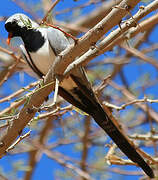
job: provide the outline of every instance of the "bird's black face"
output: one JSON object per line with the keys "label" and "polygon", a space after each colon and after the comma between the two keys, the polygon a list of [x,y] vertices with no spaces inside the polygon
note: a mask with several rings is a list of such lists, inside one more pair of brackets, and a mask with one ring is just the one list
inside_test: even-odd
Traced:
{"label": "bird's black face", "polygon": [[22,38],[24,40],[30,30],[33,30],[40,26],[35,22],[30,19],[30,18],[25,15],[20,13],[17,13],[11,16],[6,20],[5,27],[6,31],[9,33],[8,36],[7,42],[9,45],[11,38],[18,36]]}
{"label": "bird's black face", "polygon": [[16,20],[11,21],[13,22],[8,22],[5,24],[5,28],[8,33],[8,37],[7,42],[9,45],[10,43],[11,38],[18,36],[22,35],[21,34],[20,31],[21,33],[21,28],[22,27],[18,26],[18,24]]}

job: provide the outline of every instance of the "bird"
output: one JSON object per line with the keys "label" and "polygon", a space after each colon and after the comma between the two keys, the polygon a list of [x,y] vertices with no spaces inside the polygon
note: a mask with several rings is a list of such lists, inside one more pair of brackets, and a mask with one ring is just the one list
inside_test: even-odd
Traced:
{"label": "bird", "polygon": [[[34,73],[40,78],[47,74],[56,57],[63,51],[72,44],[72,40],[68,37],[62,32],[58,29],[47,26],[41,26],[30,18],[24,14],[20,13],[16,13],[11,16],[6,20],[5,24],[5,28],[8,33],[8,37],[7,41],[8,45],[13,37],[21,37],[23,43],[20,47],[22,55]],[[73,105],[78,108],[90,115],[95,121],[109,136],[119,148],[127,157],[138,165],[150,178],[154,178],[154,173],[152,169],[140,154],[136,150],[134,146],[130,143],[126,137],[115,124],[108,115],[97,98],[92,89],[92,87],[87,77],[84,67],[80,66],[72,71],[69,76],[62,80],[62,82],[60,83],[58,92],[60,96]]]}

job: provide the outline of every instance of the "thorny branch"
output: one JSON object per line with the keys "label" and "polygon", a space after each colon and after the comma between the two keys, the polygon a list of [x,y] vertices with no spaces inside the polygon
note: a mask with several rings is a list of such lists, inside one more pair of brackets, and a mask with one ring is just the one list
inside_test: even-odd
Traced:
{"label": "thorny branch", "polygon": [[[92,0],[82,5],[77,7],[77,9],[87,8],[85,6],[102,3],[103,7],[97,7],[88,17],[84,16],[74,22],[66,22],[68,23],[59,22],[58,24],[68,29],[74,36],[82,32],[88,31],[85,35],[80,38],[75,45],[73,45],[59,56],[55,64],[57,68],[53,69],[54,65],[43,82],[50,83],[50,84],[38,89],[39,82],[33,83],[9,95],[3,95],[0,101],[0,103],[9,103],[6,108],[2,109],[0,113],[0,122],[4,121],[0,126],[0,130],[7,128],[0,143],[0,153],[2,157],[8,151],[22,148],[23,146],[21,142],[27,142],[30,148],[23,147],[23,152],[29,152],[30,157],[29,162],[31,169],[26,173],[25,180],[30,179],[36,166],[40,161],[41,154],[45,154],[49,157],[57,162],[64,167],[72,170],[83,179],[92,179],[91,173],[100,169],[96,162],[90,165],[88,160],[89,154],[89,149],[100,144],[105,144],[105,139],[102,143],[96,142],[96,138],[100,137],[102,133],[92,125],[89,115],[85,117],[84,125],[85,129],[84,133],[73,125],[80,122],[76,122],[78,113],[74,112],[75,109],[70,105],[63,107],[53,107],[53,110],[42,104],[45,98],[54,88],[54,84],[49,80],[53,78],[54,72],[62,74],[66,77],[76,66],[84,65],[96,57],[119,45],[118,51],[115,54],[116,58],[110,60],[110,64],[115,68],[104,71],[97,71],[98,67],[107,63],[107,55],[105,61],[100,58],[100,62],[95,62],[95,69],[87,69],[91,76],[92,80],[97,79],[101,81],[100,85],[95,87],[95,91],[105,108],[112,117],[112,109],[116,116],[122,118],[121,113],[114,109],[128,113],[128,105],[138,109],[134,117],[140,119],[138,114],[143,113],[144,117],[151,117],[150,130],[144,134],[137,133],[129,136],[132,139],[146,142],[143,143],[144,147],[148,145],[153,146],[156,154],[157,132],[154,128],[155,127],[153,121],[158,121],[158,114],[149,104],[158,102],[157,98],[149,96],[144,92],[141,98],[131,91],[132,84],[127,81],[128,77],[125,73],[121,73],[124,67],[133,63],[130,58],[137,57],[158,69],[157,61],[147,53],[154,53],[157,49],[156,43],[143,49],[139,49],[143,42],[148,43],[148,38],[158,21],[158,16],[156,13],[151,16],[146,18],[147,15],[158,10],[158,1],[156,0],[145,6],[141,6],[139,10],[136,14],[132,14],[131,9],[140,1],[122,1],[120,6],[118,1],[97,2]],[[64,118],[64,129],[67,133],[65,137],[60,138],[61,133],[52,148],[63,146],[82,143],[82,157],[77,167],[75,162],[67,162],[59,152],[54,152],[46,147],[51,147],[47,143],[50,131],[56,137],[56,123],[59,123],[59,118],[64,117],[68,112],[72,115]],[[19,55],[0,46],[0,51],[10,55],[14,60],[3,79],[0,82],[1,88],[5,84],[14,73],[24,69],[22,65],[26,65]],[[115,154],[116,146],[110,144],[108,153],[104,156],[108,164],[128,165],[137,165],[130,161],[122,159],[120,156]],[[26,137],[30,136],[30,131],[23,135],[22,131],[29,122],[29,129],[33,123],[38,124],[38,122],[44,123],[42,131],[36,130],[40,134],[37,139],[30,137],[28,142]],[[25,4],[15,0],[14,2],[23,8],[25,11],[30,13],[40,23],[40,18]],[[50,14],[57,3],[62,4],[57,0],[52,3],[50,0],[50,7],[45,11],[44,22]],[[123,124],[127,133],[129,126],[133,131],[138,124],[140,128],[143,122],[149,123],[148,119],[134,124],[129,115],[129,120],[134,125],[130,127],[126,121],[127,126]],[[158,160],[152,156],[138,149],[145,158],[151,161],[153,165],[157,164]],[[127,171],[123,172],[119,169],[111,168],[108,170],[101,167],[102,171],[115,172],[122,174],[133,174]],[[143,93],[146,89],[155,85],[157,82],[156,80],[141,86]],[[122,78],[124,86],[121,86],[112,79],[118,75]],[[111,92],[109,96],[106,95],[104,90],[109,88],[114,89],[121,94]],[[68,140],[64,141],[70,133],[71,128],[71,136],[77,136],[76,140]],[[124,44],[133,38],[136,44],[128,46]],[[28,99],[23,98],[16,102],[15,100],[27,92]],[[75,8],[69,8],[55,14],[58,14],[73,10]],[[124,56],[119,49],[124,49],[127,51]],[[37,88],[32,92],[28,89],[35,87]],[[121,22],[121,19],[127,15],[126,20]],[[31,147],[35,141],[39,145]],[[119,126],[118,122],[113,117],[113,121]],[[110,33],[104,37],[103,35],[110,31]],[[128,6],[123,6],[127,3],[131,4]],[[132,173],[136,175],[140,173],[136,172]],[[76,56],[80,57],[74,61]],[[54,17],[53,22],[57,22]],[[115,61],[119,59],[119,64]],[[102,37],[102,41],[98,41]],[[108,76],[110,71],[111,76]],[[119,23],[118,29],[116,27]],[[114,26],[115,29],[111,30]],[[34,116],[37,111],[36,117]],[[144,33],[140,35],[143,31]],[[64,101],[59,102],[63,103]]]}

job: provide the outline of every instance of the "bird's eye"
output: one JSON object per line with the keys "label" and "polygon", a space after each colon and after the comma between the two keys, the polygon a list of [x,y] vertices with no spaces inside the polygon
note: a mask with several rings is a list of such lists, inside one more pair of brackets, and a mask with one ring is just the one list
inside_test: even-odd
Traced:
{"label": "bird's eye", "polygon": [[12,21],[12,24],[16,24],[17,23],[14,19],[14,21]]}
{"label": "bird's eye", "polygon": [[11,22],[12,26],[14,26],[18,24],[18,21],[15,19]]}

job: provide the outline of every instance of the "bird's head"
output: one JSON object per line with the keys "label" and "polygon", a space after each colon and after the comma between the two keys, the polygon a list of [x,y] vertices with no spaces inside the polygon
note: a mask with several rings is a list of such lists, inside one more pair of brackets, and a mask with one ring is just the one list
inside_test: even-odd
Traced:
{"label": "bird's head", "polygon": [[22,37],[21,36],[23,35],[24,31],[31,29],[33,29],[39,27],[39,26],[36,22],[32,21],[29,17],[23,14],[19,13],[15,14],[8,18],[5,23],[5,28],[8,33],[9,33],[8,36],[7,43],[10,44],[11,37],[12,38],[18,36]]}

